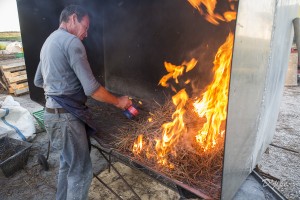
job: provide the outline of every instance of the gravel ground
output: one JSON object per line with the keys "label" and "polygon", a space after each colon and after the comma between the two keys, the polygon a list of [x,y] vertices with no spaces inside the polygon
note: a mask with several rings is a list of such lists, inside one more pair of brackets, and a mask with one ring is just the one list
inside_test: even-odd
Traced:
{"label": "gravel ground", "polygon": [[271,179],[266,179],[278,190],[286,197],[291,200],[299,200],[300,198],[300,129],[300,86],[296,87],[287,87],[285,88],[281,105],[278,120],[276,127],[276,132],[272,142],[269,148],[263,156],[261,161],[259,165],[262,171],[271,175],[279,179],[281,181],[275,181]]}
{"label": "gravel ground", "polygon": [[[289,199],[294,200],[300,199],[300,157],[299,153],[300,149],[300,134],[300,87],[286,87],[285,89],[275,135],[272,144],[263,156],[259,166],[262,171],[278,178],[280,182],[269,179],[265,179],[271,182],[273,186]],[[5,199],[9,200],[22,199],[46,200],[55,199],[57,168],[58,170],[58,153],[55,151],[50,151],[48,162],[50,166],[49,171],[45,171],[41,166],[37,164],[37,155],[42,154],[46,156],[48,144],[48,138],[45,132],[36,124],[37,132],[36,136],[33,140],[28,162],[24,170],[19,171],[9,178],[0,178],[0,199]],[[138,171],[127,167],[117,162],[116,167],[120,170],[126,179],[143,199],[180,199],[178,194]],[[114,173],[108,173],[107,166],[98,151],[92,149],[91,156],[93,161],[94,171],[102,179],[107,182],[125,199],[134,199],[133,195],[129,191]],[[90,188],[89,199],[116,199],[116,197],[105,188],[94,178]],[[27,108],[31,113],[41,109],[41,106],[31,101],[28,94],[18,97],[13,97],[16,101],[20,102],[22,106]],[[0,93],[0,101],[6,97],[5,90]]]}

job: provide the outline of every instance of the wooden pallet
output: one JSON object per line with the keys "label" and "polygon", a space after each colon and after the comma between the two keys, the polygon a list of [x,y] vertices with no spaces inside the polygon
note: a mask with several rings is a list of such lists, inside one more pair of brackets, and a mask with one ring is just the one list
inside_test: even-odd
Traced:
{"label": "wooden pallet", "polygon": [[12,63],[10,64],[6,64],[1,66],[0,69],[2,73],[2,81],[3,79],[2,85],[5,85],[5,88],[10,94],[19,95],[29,92],[26,69],[25,62],[21,61],[21,62]]}

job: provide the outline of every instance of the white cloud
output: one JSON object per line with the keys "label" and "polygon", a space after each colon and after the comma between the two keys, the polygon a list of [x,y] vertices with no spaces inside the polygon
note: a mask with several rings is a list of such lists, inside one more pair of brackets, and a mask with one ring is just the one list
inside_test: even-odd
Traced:
{"label": "white cloud", "polygon": [[16,0],[0,0],[0,32],[7,31],[20,31],[18,14]]}

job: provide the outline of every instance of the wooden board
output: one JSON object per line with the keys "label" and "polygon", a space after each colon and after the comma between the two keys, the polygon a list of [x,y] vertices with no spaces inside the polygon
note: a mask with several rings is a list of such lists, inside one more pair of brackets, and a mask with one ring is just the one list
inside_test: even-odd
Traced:
{"label": "wooden board", "polygon": [[28,86],[28,82],[23,82],[25,83],[14,83],[10,85],[9,89],[9,93],[12,94],[19,95],[25,93],[27,93],[29,90]]}
{"label": "wooden board", "polygon": [[25,94],[29,92],[29,90],[28,85],[27,87],[14,90],[14,95],[17,96],[23,94]]}
{"label": "wooden board", "polygon": [[11,71],[9,72],[15,71],[24,70],[26,69],[25,62],[16,62],[18,63],[14,63],[3,65],[1,66],[1,70],[4,72]]}
{"label": "wooden board", "polygon": [[3,81],[10,94],[19,95],[26,93],[29,91],[27,79],[26,67],[24,61],[22,61],[20,62],[11,63],[7,64],[2,64],[4,65],[0,66],[0,69],[3,75],[2,78]]}
{"label": "wooden board", "polygon": [[4,71],[5,78],[6,77],[14,77],[26,74],[26,70],[21,70],[23,71],[9,72]]}
{"label": "wooden board", "polygon": [[12,77],[4,77],[6,78],[8,83],[10,84],[15,83],[27,81],[27,74],[25,74],[21,75]]}

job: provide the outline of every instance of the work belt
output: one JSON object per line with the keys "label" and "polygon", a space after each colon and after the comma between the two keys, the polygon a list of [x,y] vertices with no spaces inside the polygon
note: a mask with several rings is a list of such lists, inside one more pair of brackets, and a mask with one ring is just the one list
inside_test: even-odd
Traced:
{"label": "work belt", "polygon": [[54,113],[58,114],[59,113],[70,113],[68,111],[63,108],[45,108],[46,111],[50,113]]}

